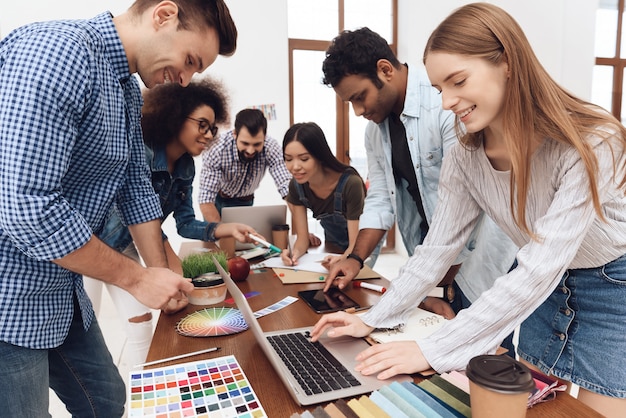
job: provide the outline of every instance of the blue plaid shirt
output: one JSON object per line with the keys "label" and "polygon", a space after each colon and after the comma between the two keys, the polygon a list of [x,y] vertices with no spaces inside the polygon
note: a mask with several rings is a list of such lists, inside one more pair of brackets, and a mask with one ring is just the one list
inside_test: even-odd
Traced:
{"label": "blue plaid shirt", "polygon": [[286,198],[291,175],[286,168],[281,147],[275,139],[267,136],[262,150],[254,161],[245,163],[240,161],[233,131],[231,130],[220,137],[217,144],[202,153],[202,165],[199,189],[199,203],[215,203],[216,196],[221,191],[230,197],[241,197],[253,195],[260,184],[267,169],[269,169],[281,198]]}
{"label": "blue plaid shirt", "polygon": [[17,345],[37,349],[56,347],[65,340],[73,314],[73,294],[78,297],[85,328],[89,328],[94,312],[83,288],[81,276],[55,265],[51,260],[61,258],[85,245],[94,233],[98,233],[112,204],[116,202],[126,223],[140,223],[161,217],[159,201],[152,188],[145,159],[140,123],[142,99],[138,81],[130,74],[126,55],[109,13],[103,13],[90,20],[58,21],[31,24],[15,30],[0,42],[0,196],[0,340]]}

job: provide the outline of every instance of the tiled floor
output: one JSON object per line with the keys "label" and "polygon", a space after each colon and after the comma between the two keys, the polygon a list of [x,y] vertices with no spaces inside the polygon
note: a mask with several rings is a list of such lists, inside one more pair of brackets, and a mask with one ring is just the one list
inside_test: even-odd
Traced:
{"label": "tiled floor", "polygon": [[[109,349],[118,366],[121,374],[125,379],[132,366],[125,363],[123,357],[123,353],[125,342],[125,335],[123,325],[107,292],[103,290],[100,312],[98,316],[98,320]],[[399,269],[405,261],[406,257],[396,254],[383,254],[379,258],[374,269],[384,277],[393,278],[396,276]],[[70,418],[71,416],[66,410],[63,404],[56,396],[54,392],[50,391],[50,413],[53,418]],[[159,313],[155,311],[155,319]]]}

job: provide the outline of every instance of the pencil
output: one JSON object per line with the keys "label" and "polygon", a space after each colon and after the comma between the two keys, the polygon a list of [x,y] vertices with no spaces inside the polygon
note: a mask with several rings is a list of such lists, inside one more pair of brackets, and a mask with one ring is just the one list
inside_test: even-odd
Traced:
{"label": "pencil", "polygon": [[220,350],[222,347],[213,347],[211,348],[197,351],[166,358],[145,363],[136,365],[135,364],[134,368],[148,366],[160,363],[179,359],[192,356],[211,352]]}

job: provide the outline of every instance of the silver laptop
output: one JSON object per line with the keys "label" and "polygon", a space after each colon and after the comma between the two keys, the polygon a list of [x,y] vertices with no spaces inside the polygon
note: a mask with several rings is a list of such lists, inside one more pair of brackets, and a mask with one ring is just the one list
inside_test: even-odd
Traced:
{"label": "silver laptop", "polygon": [[[299,328],[269,332],[263,331],[246,299],[240,290],[217,261],[215,263],[231,294],[255,338],[286,387],[296,402],[302,405],[308,405],[336,400],[340,398],[351,397],[371,392],[394,381],[412,381],[411,377],[407,375],[400,375],[388,380],[379,380],[374,376],[364,376],[354,370],[357,363],[355,359],[356,355],[370,346],[365,340],[360,338],[346,337],[331,338],[325,337],[320,338],[319,342],[333,359],[335,366],[343,367],[352,377],[346,376],[344,371],[338,371],[342,376],[337,383],[331,384],[339,388],[311,390],[310,385],[300,382],[302,378],[298,378],[289,370],[295,366],[284,360],[275,348],[276,340],[286,338],[292,335],[298,340],[312,345],[308,337],[309,328]],[[298,360],[318,359],[326,355],[317,354],[299,355]],[[328,384],[329,378],[322,378],[322,383]]]}
{"label": "silver laptop", "polygon": [[[272,238],[272,226],[278,224],[286,224],[287,207],[284,203],[280,205],[254,206],[228,207],[222,208],[221,217],[221,222],[234,222],[247,224],[253,228],[266,239],[271,242]],[[245,250],[254,248],[257,245],[250,243],[241,243],[236,240],[236,250]]]}

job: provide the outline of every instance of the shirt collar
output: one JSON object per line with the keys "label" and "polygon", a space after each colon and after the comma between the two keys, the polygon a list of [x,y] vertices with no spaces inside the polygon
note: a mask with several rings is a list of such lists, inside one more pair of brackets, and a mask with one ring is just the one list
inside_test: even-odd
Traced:
{"label": "shirt collar", "polygon": [[128,60],[126,53],[116,28],[113,22],[113,15],[109,12],[103,12],[92,19],[93,25],[101,34],[105,49],[105,55],[110,62],[112,68],[121,83],[125,82],[131,77]]}
{"label": "shirt collar", "polygon": [[418,117],[419,115],[420,104],[419,85],[418,69],[413,66],[408,66],[407,64],[408,69],[407,84],[407,90],[406,90],[404,106],[402,113],[410,117]]}

